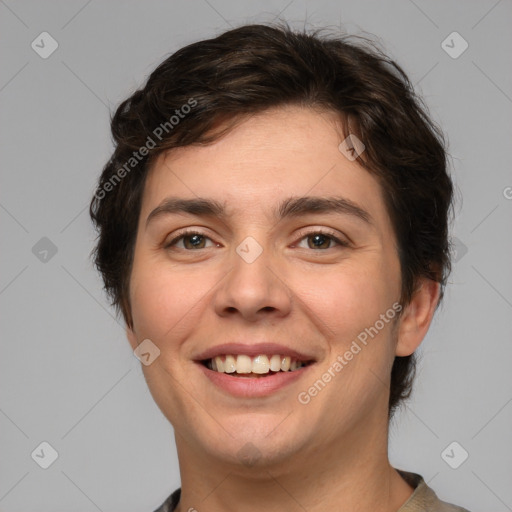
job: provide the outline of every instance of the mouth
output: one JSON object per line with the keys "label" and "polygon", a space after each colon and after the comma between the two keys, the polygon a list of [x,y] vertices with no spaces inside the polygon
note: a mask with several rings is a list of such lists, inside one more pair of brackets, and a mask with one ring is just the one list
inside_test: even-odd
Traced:
{"label": "mouth", "polygon": [[303,361],[276,354],[272,355],[261,355],[250,357],[244,354],[234,355],[228,354],[194,362],[213,386],[223,393],[236,398],[252,399],[269,397],[275,393],[283,391],[310,372],[310,368],[314,367],[315,361],[311,360]]}
{"label": "mouth", "polygon": [[314,360],[308,360],[304,361],[293,357],[277,354],[261,354],[253,357],[243,354],[236,355],[232,354],[225,354],[212,358],[198,361],[205,367],[212,371],[242,378],[265,378],[280,373],[286,373],[295,372],[314,363]]}
{"label": "mouth", "polygon": [[226,343],[208,348],[193,359],[196,366],[211,384],[218,390],[227,395],[242,398],[261,398],[268,397],[279,391],[283,391],[306,375],[310,373],[318,361],[313,355],[300,352],[291,347],[271,342],[264,343]]}

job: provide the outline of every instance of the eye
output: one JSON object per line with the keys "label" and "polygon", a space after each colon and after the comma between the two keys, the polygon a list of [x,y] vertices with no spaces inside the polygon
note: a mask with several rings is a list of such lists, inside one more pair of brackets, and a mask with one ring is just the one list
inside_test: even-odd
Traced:
{"label": "eye", "polygon": [[333,242],[340,246],[344,247],[348,247],[349,243],[338,238],[334,232],[329,231],[320,229],[307,233],[302,236],[301,240],[308,239],[312,240],[312,242],[308,243],[308,247],[315,250],[322,249],[328,249],[333,248],[329,245]]}
{"label": "eye", "polygon": [[[184,246],[177,248],[188,250],[194,250],[207,248],[204,245],[205,240],[212,240],[201,232],[191,230],[182,232],[168,243],[165,246],[166,249],[171,247],[177,245],[178,242],[183,241]],[[191,241],[188,243],[187,241]]]}
{"label": "eye", "polygon": [[[184,250],[198,250],[208,248],[205,246],[206,240],[212,240],[201,232],[193,230],[187,230],[180,233],[164,246],[165,250],[174,247]],[[326,250],[332,248],[333,242],[339,246],[345,247],[349,247],[349,243],[337,237],[336,233],[326,230],[318,229],[302,235],[300,240],[311,239],[312,241],[306,248],[317,250],[320,249]],[[177,245],[181,242],[183,243],[182,248]]]}

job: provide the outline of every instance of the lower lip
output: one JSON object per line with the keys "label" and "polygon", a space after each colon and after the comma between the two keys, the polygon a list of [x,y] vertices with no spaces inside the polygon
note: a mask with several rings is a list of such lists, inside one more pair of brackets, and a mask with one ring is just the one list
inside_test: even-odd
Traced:
{"label": "lower lip", "polygon": [[289,384],[297,380],[307,372],[313,364],[306,366],[294,371],[280,372],[264,377],[257,377],[253,378],[247,377],[235,377],[229,374],[210,370],[201,363],[197,363],[201,370],[210,381],[223,390],[234,396],[243,398],[262,397],[268,396]]}

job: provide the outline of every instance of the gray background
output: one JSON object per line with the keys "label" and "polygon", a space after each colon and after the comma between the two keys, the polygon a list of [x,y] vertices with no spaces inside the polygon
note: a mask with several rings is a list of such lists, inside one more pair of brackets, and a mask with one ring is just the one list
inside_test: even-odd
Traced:
{"label": "gray background", "polygon": [[[0,304],[2,308],[0,374],[0,511],[152,511],[180,484],[172,428],[153,402],[125,336],[122,322],[115,319],[88,256],[95,236],[86,210],[97,178],[112,149],[109,130],[109,112],[139,85],[158,63],[181,46],[246,22],[266,22],[279,15],[294,26],[344,26],[350,33],[376,33],[389,53],[405,68],[449,138],[454,178],[460,191],[453,230],[458,252],[444,304],[421,348],[422,360],[413,398],[392,424],[389,456],[396,467],[421,473],[442,499],[476,510],[497,511],[512,510],[512,383],[510,367],[512,352],[512,291],[511,256],[512,180],[509,161],[512,126],[512,75],[508,61],[512,44],[512,5],[510,0],[441,2],[411,1],[289,1],[237,2],[228,0],[152,1],[26,1],[0,0],[1,68],[0,77],[2,186],[0,196],[0,217],[3,235],[0,284]],[[43,440],[57,449],[59,458],[45,471],[30,456]],[[455,440],[469,453],[469,458],[455,470],[440,457],[444,449]],[[43,60],[30,45],[45,30],[60,44],[51,56]],[[440,44],[455,30],[470,44],[459,58],[451,58]],[[48,246],[45,236],[58,248],[54,256]],[[457,447],[452,458],[461,457]]]}

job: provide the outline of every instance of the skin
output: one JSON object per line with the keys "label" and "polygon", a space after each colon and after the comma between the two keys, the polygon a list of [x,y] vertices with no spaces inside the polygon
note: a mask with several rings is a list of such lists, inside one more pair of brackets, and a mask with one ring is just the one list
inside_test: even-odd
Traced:
{"label": "skin", "polygon": [[[414,491],[389,463],[387,411],[391,368],[395,355],[409,355],[419,346],[429,327],[439,296],[439,285],[425,278],[398,321],[390,322],[307,404],[298,403],[297,394],[308,389],[350,346],[353,340],[400,300],[401,276],[394,232],[378,181],[357,163],[346,158],[337,147],[344,139],[336,114],[289,106],[249,117],[216,143],[175,149],[161,155],[149,173],[143,197],[130,284],[130,300],[134,326],[126,331],[133,350],[146,337],[161,349],[160,357],[142,370],[158,407],[173,425],[180,466],[182,493],[178,510],[217,511],[397,511]],[[309,374],[266,398],[235,398],[219,390],[203,375],[191,358],[211,346],[242,339],[256,342],[273,341],[313,354],[317,362]],[[288,196],[344,196],[371,214],[371,225],[349,215],[319,213],[279,221],[271,216],[272,209]],[[161,215],[146,225],[148,214],[170,195],[183,198],[206,197],[226,202],[228,216],[222,219],[191,215]],[[236,253],[237,246],[250,235],[264,250],[250,265]],[[197,250],[191,236],[164,248],[184,227],[202,231]],[[243,464],[237,452],[250,441],[259,454],[251,465]],[[319,228],[327,228],[351,245],[344,247],[329,239],[314,243]]]}

